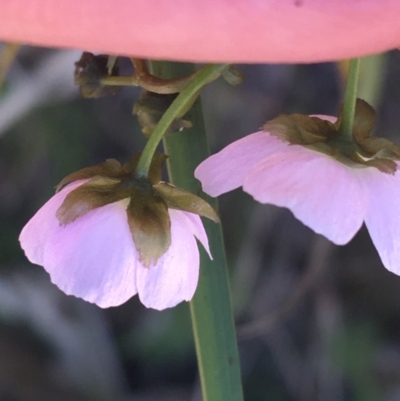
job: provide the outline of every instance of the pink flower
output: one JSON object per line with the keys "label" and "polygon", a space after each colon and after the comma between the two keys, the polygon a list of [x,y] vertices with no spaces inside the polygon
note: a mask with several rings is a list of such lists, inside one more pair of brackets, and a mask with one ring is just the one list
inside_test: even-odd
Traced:
{"label": "pink flower", "polygon": [[171,244],[166,252],[152,265],[145,267],[141,262],[128,225],[126,209],[129,203],[127,199],[111,203],[91,210],[67,225],[61,225],[56,214],[68,194],[86,182],[81,180],[69,185],[50,199],[25,226],[20,235],[21,245],[30,261],[43,266],[50,275],[53,283],[68,295],[73,295],[103,307],[118,306],[137,294],[144,306],[160,310],[174,306],[182,301],[191,299],[196,289],[199,272],[199,254],[196,238],[201,242],[210,255],[207,237],[199,216],[192,213],[178,210],[168,209],[171,223]]}
{"label": "pink flower", "polygon": [[397,20],[400,13],[400,2],[393,0],[215,0],[187,1],[155,0],[118,0],[110,1],[88,0],[79,1],[67,0],[1,0],[0,40],[47,46],[74,48],[147,58],[183,60],[205,62],[209,61],[242,62],[310,62],[342,59],[380,52],[398,47],[400,43],[400,25]]}
{"label": "pink flower", "polygon": [[[202,183],[204,191],[213,197],[242,186],[244,191],[250,194],[259,202],[289,208],[298,219],[317,233],[322,234],[336,244],[342,245],[350,241],[360,228],[364,221],[385,267],[392,272],[400,275],[400,172],[384,173],[377,168],[353,163],[343,163],[328,155],[301,145],[292,145],[265,131],[260,131],[234,142],[221,151],[202,162],[195,171],[195,175]],[[383,141],[386,147],[388,141],[377,139],[377,143]],[[332,116],[323,118],[336,121]]]}

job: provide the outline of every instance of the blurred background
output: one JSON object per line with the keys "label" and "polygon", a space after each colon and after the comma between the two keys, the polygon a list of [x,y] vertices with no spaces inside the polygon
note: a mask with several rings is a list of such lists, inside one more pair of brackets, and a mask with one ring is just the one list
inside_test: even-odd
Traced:
{"label": "blurred background", "polygon": [[[19,246],[18,237],[23,226],[54,192],[54,188],[64,176],[78,169],[112,158],[125,162],[132,153],[141,150],[146,140],[131,110],[140,93],[140,88],[125,88],[116,95],[100,99],[82,99],[73,81],[74,63],[80,58],[81,52],[22,47],[8,70],[0,95],[0,401],[201,401],[201,395],[188,306],[185,302],[174,309],[159,312],[142,307],[136,296],[120,307],[104,310],[73,297],[66,296],[53,285],[43,268],[29,263]],[[400,278],[384,269],[364,226],[348,246],[336,247],[298,222],[288,210],[257,203],[239,189],[220,197],[220,208],[230,269],[232,295],[235,311],[246,401],[374,401],[395,401],[400,399]],[[335,114],[342,101],[346,71],[345,63],[304,65],[240,65],[236,67],[245,75],[244,84],[234,88],[221,79],[208,86],[203,93],[204,114],[213,153],[235,140],[256,131],[263,123],[280,113]],[[400,143],[400,51],[368,58],[363,65],[359,96],[371,103],[378,111],[378,123],[374,133]]]}

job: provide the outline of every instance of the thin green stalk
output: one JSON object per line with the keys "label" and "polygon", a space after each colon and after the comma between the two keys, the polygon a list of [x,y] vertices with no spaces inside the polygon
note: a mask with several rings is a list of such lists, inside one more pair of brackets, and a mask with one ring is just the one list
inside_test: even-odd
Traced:
{"label": "thin green stalk", "polygon": [[[203,397],[203,401],[243,401],[239,361],[234,323],[231,305],[228,275],[221,226],[206,219],[203,222],[207,233],[213,258],[211,261],[205,252],[201,249],[201,262],[199,283],[194,297],[190,304],[190,308],[200,375]],[[216,199],[209,198],[201,192],[200,184],[194,177],[194,171],[198,164],[209,156],[209,149],[204,127],[200,100],[198,99],[188,113],[188,118],[193,123],[193,127],[164,137],[164,145],[166,153],[170,156],[168,163],[169,176],[172,183],[193,193],[200,194],[216,209],[218,205]],[[194,66],[190,64],[163,62],[151,62],[152,73],[162,78],[172,78],[194,72]]]}
{"label": "thin green stalk", "polygon": [[220,75],[221,71],[225,69],[229,64],[225,64],[213,65],[211,64],[204,67],[196,73],[185,88],[180,93],[162,117],[150,137],[142,153],[135,173],[140,177],[147,177],[151,162],[154,154],[165,133],[174,120],[176,118],[182,115],[196,96],[197,96],[202,87]]}
{"label": "thin green stalk", "polygon": [[351,141],[353,140],[352,137],[354,118],[355,108],[357,96],[357,91],[359,72],[360,58],[350,60],[348,77],[347,80],[346,88],[344,105],[341,124],[340,123],[339,131],[340,135],[346,138]]}

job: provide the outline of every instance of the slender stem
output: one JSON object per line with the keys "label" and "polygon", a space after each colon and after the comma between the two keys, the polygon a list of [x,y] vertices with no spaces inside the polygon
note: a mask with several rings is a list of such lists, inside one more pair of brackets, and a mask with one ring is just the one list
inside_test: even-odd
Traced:
{"label": "slender stem", "polygon": [[135,72],[134,74],[137,78],[140,86],[150,91],[160,94],[168,94],[179,93],[188,83],[192,78],[194,74],[191,74],[181,77],[169,79],[158,78],[151,74],[149,72],[148,66],[146,60],[140,59],[131,58],[131,61],[134,67]]}
{"label": "slender stem", "polygon": [[105,86],[128,86],[137,87],[139,86],[152,92],[160,94],[173,94],[178,93],[187,85],[191,78],[191,76],[185,77],[178,79],[165,80],[157,78],[149,74],[143,74],[137,75],[136,73],[131,76],[106,76],[101,79],[101,84]]}
{"label": "slender stem", "polygon": [[105,86],[132,86],[134,87],[139,86],[139,82],[136,76],[132,75],[134,76],[106,76],[102,78],[101,79],[101,84]]}
{"label": "slender stem", "polygon": [[339,134],[352,142],[352,137],[354,117],[357,94],[358,79],[359,75],[360,58],[350,60],[348,77],[346,87],[345,98],[341,123],[339,129]]}
{"label": "slender stem", "polygon": [[161,118],[149,139],[141,155],[136,171],[137,176],[142,177],[147,177],[151,162],[154,154],[160,142],[174,119],[182,115],[190,104],[193,103],[193,99],[198,95],[201,88],[205,85],[213,80],[218,78],[222,70],[226,68],[228,64],[211,65],[211,64],[204,67],[195,74],[193,76],[188,85],[184,88]]}
{"label": "slender stem", "polygon": [[[243,401],[239,362],[235,330],[231,304],[226,261],[221,226],[205,219],[204,224],[208,237],[213,257],[212,261],[202,249],[199,284],[194,297],[190,303],[190,308],[203,395],[203,401]],[[198,99],[188,113],[188,119],[193,123],[193,127],[164,137],[164,144],[166,152],[170,157],[167,162],[169,175],[171,182],[180,187],[197,194],[201,194],[214,208],[218,207],[216,199],[210,198],[201,192],[200,184],[194,177],[194,171],[198,164],[210,155],[204,127],[200,99]],[[190,64],[162,62],[151,62],[152,73],[163,78],[170,78],[190,73],[194,70],[194,66]]]}

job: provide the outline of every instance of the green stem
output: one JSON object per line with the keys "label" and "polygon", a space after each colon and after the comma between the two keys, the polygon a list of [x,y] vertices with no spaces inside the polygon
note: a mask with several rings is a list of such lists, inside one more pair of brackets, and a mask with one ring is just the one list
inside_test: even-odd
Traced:
{"label": "green stem", "polygon": [[[207,233],[213,257],[212,261],[201,248],[201,262],[199,282],[194,298],[190,303],[190,308],[203,395],[203,401],[243,401],[239,362],[235,330],[231,304],[226,261],[221,226],[205,219],[203,222]],[[171,182],[180,187],[197,194],[201,194],[215,209],[218,205],[216,199],[210,198],[201,192],[200,184],[194,177],[194,171],[198,164],[210,155],[204,127],[200,100],[198,99],[188,113],[188,118],[193,123],[193,127],[164,137],[164,144],[166,152],[170,157],[168,161],[168,169]],[[151,62],[152,73],[163,78],[172,78],[190,73],[194,70],[194,66],[190,64],[162,62]]]}
{"label": "green stem", "polygon": [[136,171],[137,177],[147,177],[151,162],[154,154],[165,133],[175,118],[182,116],[198,94],[202,87],[213,80],[219,77],[220,74],[229,64],[210,65],[204,67],[195,74],[186,87],[182,90],[162,117],[150,137],[141,155]]}
{"label": "green stem", "polygon": [[357,91],[359,72],[360,58],[350,60],[348,77],[346,87],[345,98],[341,123],[339,129],[339,134],[343,137],[351,141],[353,140],[352,134],[353,132],[353,127],[355,108],[357,96]]}

